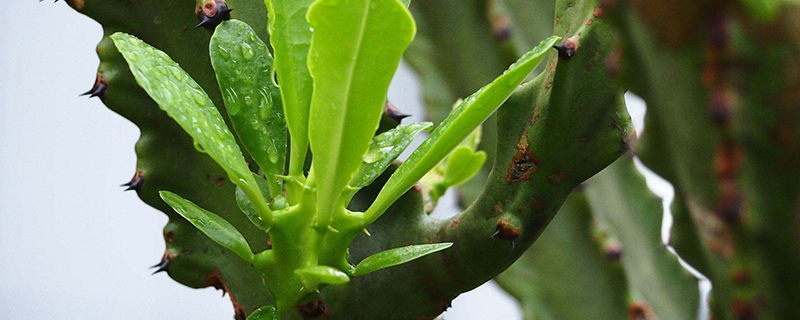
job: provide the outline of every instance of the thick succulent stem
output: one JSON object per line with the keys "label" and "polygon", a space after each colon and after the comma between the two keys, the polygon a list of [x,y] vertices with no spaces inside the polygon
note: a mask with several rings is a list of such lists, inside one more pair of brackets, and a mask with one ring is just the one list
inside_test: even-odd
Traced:
{"label": "thick succulent stem", "polygon": [[[715,319],[786,319],[800,317],[796,303],[800,298],[800,290],[784,284],[800,282],[800,253],[797,249],[800,164],[798,130],[798,73],[799,67],[795,57],[800,53],[796,29],[799,10],[796,5],[786,4],[772,20],[735,1],[693,3],[678,1],[640,1],[609,4],[607,9],[622,32],[624,46],[619,56],[617,72],[624,83],[648,102],[648,118],[640,153],[645,163],[672,182],[693,226],[680,229],[685,236],[679,248],[702,247],[702,257],[695,251],[680,251],[707,273],[712,282],[712,311]],[[697,233],[696,240],[692,240],[692,228]]]}
{"label": "thick succulent stem", "polygon": [[[373,236],[358,235],[350,249],[350,261],[357,262],[375,252],[414,243],[455,242],[454,246],[440,254],[357,278],[347,285],[326,287],[321,296],[333,319],[388,319],[433,318],[456,296],[492,278],[513,262],[539,236],[573,188],[612,162],[626,150],[633,133],[619,88],[608,81],[601,63],[609,55],[614,41],[612,32],[599,20],[590,25],[584,23],[593,13],[594,3],[582,1],[567,15],[561,15],[555,33],[581,46],[569,60],[561,60],[553,53],[542,74],[519,88],[497,114],[498,127],[496,159],[483,194],[463,214],[447,220],[434,220],[425,213],[419,192],[413,188],[369,228]],[[142,138],[137,145],[139,175],[145,182],[138,190],[143,200],[167,213],[171,219],[165,230],[167,253],[163,264],[172,278],[192,287],[216,286],[229,291],[240,319],[258,307],[274,303],[262,284],[260,272],[212,242],[175,214],[158,198],[157,190],[171,190],[216,213],[239,229],[255,253],[267,249],[271,244],[261,230],[251,225],[235,204],[233,186],[225,181],[224,174],[209,157],[195,152],[192,140],[167,118],[134,82],[124,61],[105,37],[98,50],[101,60],[100,73],[107,81],[106,104],[141,128]],[[124,2],[69,2],[77,9],[104,24],[106,36],[118,31],[128,32],[165,51],[196,79],[217,106],[223,105],[209,62],[204,58],[209,38],[208,30],[191,28],[197,21],[197,3],[188,0],[180,2],[139,1],[134,7]],[[230,0],[231,15],[253,26],[264,25],[265,9],[261,1]],[[351,209],[364,211],[383,182],[383,178],[357,194]],[[469,93],[491,80],[496,74],[482,73],[483,66],[472,68],[479,59],[462,58],[466,63],[465,73],[484,75],[487,79],[463,90]],[[472,17],[482,9],[455,2],[447,4],[454,9],[470,11]],[[448,11],[426,8],[425,16],[449,15]],[[475,32],[489,32],[488,23],[477,23]],[[499,73],[505,65],[499,59],[489,64]],[[485,50],[495,51],[490,40],[482,39]],[[281,237],[280,232],[294,232],[277,228],[272,237]],[[295,318],[300,315],[292,309],[285,317]],[[568,7],[565,2],[559,4],[559,13]]]}

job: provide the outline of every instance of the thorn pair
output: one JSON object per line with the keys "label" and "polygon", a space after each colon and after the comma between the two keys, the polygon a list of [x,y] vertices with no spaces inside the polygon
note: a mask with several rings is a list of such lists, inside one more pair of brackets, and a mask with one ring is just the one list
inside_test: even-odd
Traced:
{"label": "thorn pair", "polygon": [[172,259],[168,254],[169,253],[165,253],[161,261],[160,261],[156,264],[150,267],[150,269],[157,268],[152,274],[153,275],[157,274],[158,273],[168,271],[171,265]]}
{"label": "thorn pair", "polygon": [[508,220],[504,219],[498,219],[495,231],[491,237],[500,239],[509,240],[511,243],[511,247],[513,251],[515,248],[515,240],[521,233],[521,229],[511,224]]}
{"label": "thorn pair", "polygon": [[206,2],[197,9],[197,16],[200,21],[195,27],[205,27],[206,29],[213,30],[222,22],[231,18],[230,13],[233,9],[229,8],[224,0],[212,0]]}
{"label": "thorn pair", "polygon": [[91,99],[92,98],[97,97],[103,98],[107,90],[108,86],[107,79],[98,73],[95,82],[90,90],[80,95],[83,96],[89,95]]}
{"label": "thorn pair", "polygon": [[134,190],[138,193],[141,189],[143,186],[145,182],[145,180],[141,171],[137,169],[137,170],[133,178],[128,182],[121,185],[123,187],[128,187],[124,190],[127,191]]}

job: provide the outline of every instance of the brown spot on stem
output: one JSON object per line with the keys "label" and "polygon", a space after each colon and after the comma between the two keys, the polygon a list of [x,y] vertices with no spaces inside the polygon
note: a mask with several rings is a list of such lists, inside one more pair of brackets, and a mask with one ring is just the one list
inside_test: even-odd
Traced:
{"label": "brown spot on stem", "polygon": [[688,211],[692,219],[697,226],[699,235],[702,241],[709,249],[713,253],[720,258],[729,259],[735,254],[735,241],[733,232],[730,227],[721,219],[719,215],[706,208],[697,201],[691,198],[687,198],[686,201]]}
{"label": "brown spot on stem", "polygon": [[167,243],[169,243],[173,242],[174,238],[174,231],[172,230],[168,230],[164,232],[164,238]]}
{"label": "brown spot on stem", "polygon": [[450,225],[450,228],[453,229],[457,228],[459,224],[459,220],[457,219],[453,219]]}
{"label": "brown spot on stem", "polygon": [[596,18],[598,18],[602,16],[604,11],[602,6],[597,6],[594,10],[593,12],[593,16]]}
{"label": "brown spot on stem", "polygon": [[655,318],[651,309],[648,305],[642,302],[632,302],[628,308],[629,320],[654,320]]}
{"label": "brown spot on stem", "polygon": [[497,222],[495,232],[491,237],[507,240],[513,240],[517,238],[521,233],[521,229],[515,226],[505,219],[499,219]]}
{"label": "brown spot on stem", "polygon": [[730,143],[723,143],[717,146],[715,151],[714,166],[715,172],[720,179],[735,179],[741,165],[742,153],[739,147]]}
{"label": "brown spot on stem", "polygon": [[72,4],[75,9],[77,10],[81,10],[85,8],[85,6],[86,0],[70,0],[72,1],[68,1],[68,3]]}
{"label": "brown spot on stem", "polygon": [[493,209],[494,209],[492,216],[490,218],[496,217],[497,216],[503,213],[504,209],[503,203],[502,202],[498,202],[494,205]]}
{"label": "brown spot on stem", "polygon": [[539,170],[539,159],[532,154],[528,148],[529,144],[527,140],[527,134],[525,131],[517,145],[518,150],[517,154],[513,156],[511,164],[506,176],[506,183],[511,183],[518,182],[522,180],[529,180],[532,174]]}
{"label": "brown spot on stem", "polygon": [[543,210],[549,208],[549,204],[538,198],[531,198],[530,203],[530,208],[535,212]]}
{"label": "brown spot on stem", "polygon": [[504,16],[499,16],[491,20],[491,33],[493,38],[497,41],[502,43],[510,39],[512,34],[510,27],[510,21],[508,17]]}
{"label": "brown spot on stem", "polygon": [[234,296],[230,291],[228,287],[219,270],[220,269],[216,269],[209,274],[201,285],[201,287],[213,287],[219,290],[223,290],[223,294],[228,293],[234,308],[235,312],[235,319],[246,319],[246,308],[236,300]]}
{"label": "brown spot on stem", "polygon": [[318,298],[308,303],[303,305],[297,305],[296,307],[303,319],[319,319],[323,318],[326,319],[330,318],[330,311],[326,308],[325,303],[320,299]]}
{"label": "brown spot on stem", "polygon": [[752,277],[750,273],[746,270],[742,269],[743,270],[738,270],[733,273],[732,278],[732,279],[734,283],[742,285],[750,283],[752,281]]}
{"label": "brown spot on stem", "polygon": [[551,184],[555,185],[559,185],[560,184],[568,178],[568,173],[566,172],[561,171],[556,173],[552,174],[547,177]]}
{"label": "brown spot on stem", "polygon": [[226,179],[222,177],[218,177],[216,180],[216,185],[218,186],[222,186],[224,184],[225,180]]}
{"label": "brown spot on stem", "polygon": [[604,246],[603,250],[605,255],[607,259],[613,262],[619,262],[623,253],[622,245],[617,241],[612,241],[607,242]]}
{"label": "brown spot on stem", "polygon": [[746,301],[739,299],[735,299],[732,304],[732,310],[733,316],[735,320],[754,320],[758,319],[757,313],[753,305]]}

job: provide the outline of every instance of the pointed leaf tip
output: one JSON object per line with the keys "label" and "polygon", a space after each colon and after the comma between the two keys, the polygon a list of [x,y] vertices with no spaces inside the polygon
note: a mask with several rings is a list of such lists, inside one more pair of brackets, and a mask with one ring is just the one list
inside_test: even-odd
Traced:
{"label": "pointed leaf tip", "polygon": [[454,243],[435,243],[437,244],[414,245],[392,249],[377,253],[362,260],[355,268],[355,276],[365,275],[375,271],[406,263],[436,252],[444,250],[452,246]]}

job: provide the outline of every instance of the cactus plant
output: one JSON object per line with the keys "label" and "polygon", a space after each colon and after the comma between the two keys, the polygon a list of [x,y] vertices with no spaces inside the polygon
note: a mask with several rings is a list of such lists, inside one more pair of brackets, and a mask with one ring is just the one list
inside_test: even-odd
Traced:
{"label": "cactus plant", "polygon": [[[712,308],[715,319],[798,318],[793,302],[798,300],[796,289],[781,285],[780,279],[799,280],[797,250],[798,164],[797,69],[796,6],[790,3],[734,0],[693,4],[676,1],[508,0],[424,1],[376,0],[247,0],[113,1],[67,0],[69,5],[104,25],[97,80],[89,93],[140,128],[135,176],[126,186],[170,218],[163,231],[167,249],[156,267],[180,283],[195,288],[213,286],[228,292],[237,318],[432,319],[446,309],[452,299],[502,273],[542,235],[532,251],[498,279],[521,300],[530,317],[632,316],[683,319],[698,313],[696,282],[658,242],[659,206],[636,175],[627,154],[570,197],[571,191],[633,148],[644,163],[676,186],[675,222],[670,243],[685,260],[713,280]],[[430,122],[400,125],[401,115],[386,99],[387,87],[402,55],[421,76]],[[554,285],[541,278],[520,282],[529,272],[562,274],[570,260],[544,261],[536,252],[557,256],[564,249],[591,267],[591,273],[575,272],[575,282],[590,276],[608,283],[581,294],[604,297],[583,308],[564,311],[565,300],[584,288]],[[637,143],[622,96],[626,89],[641,95],[648,103],[645,133]],[[457,186],[465,210],[452,218],[436,219],[428,215],[439,196]],[[403,164],[392,163],[418,133],[436,128]]]}

